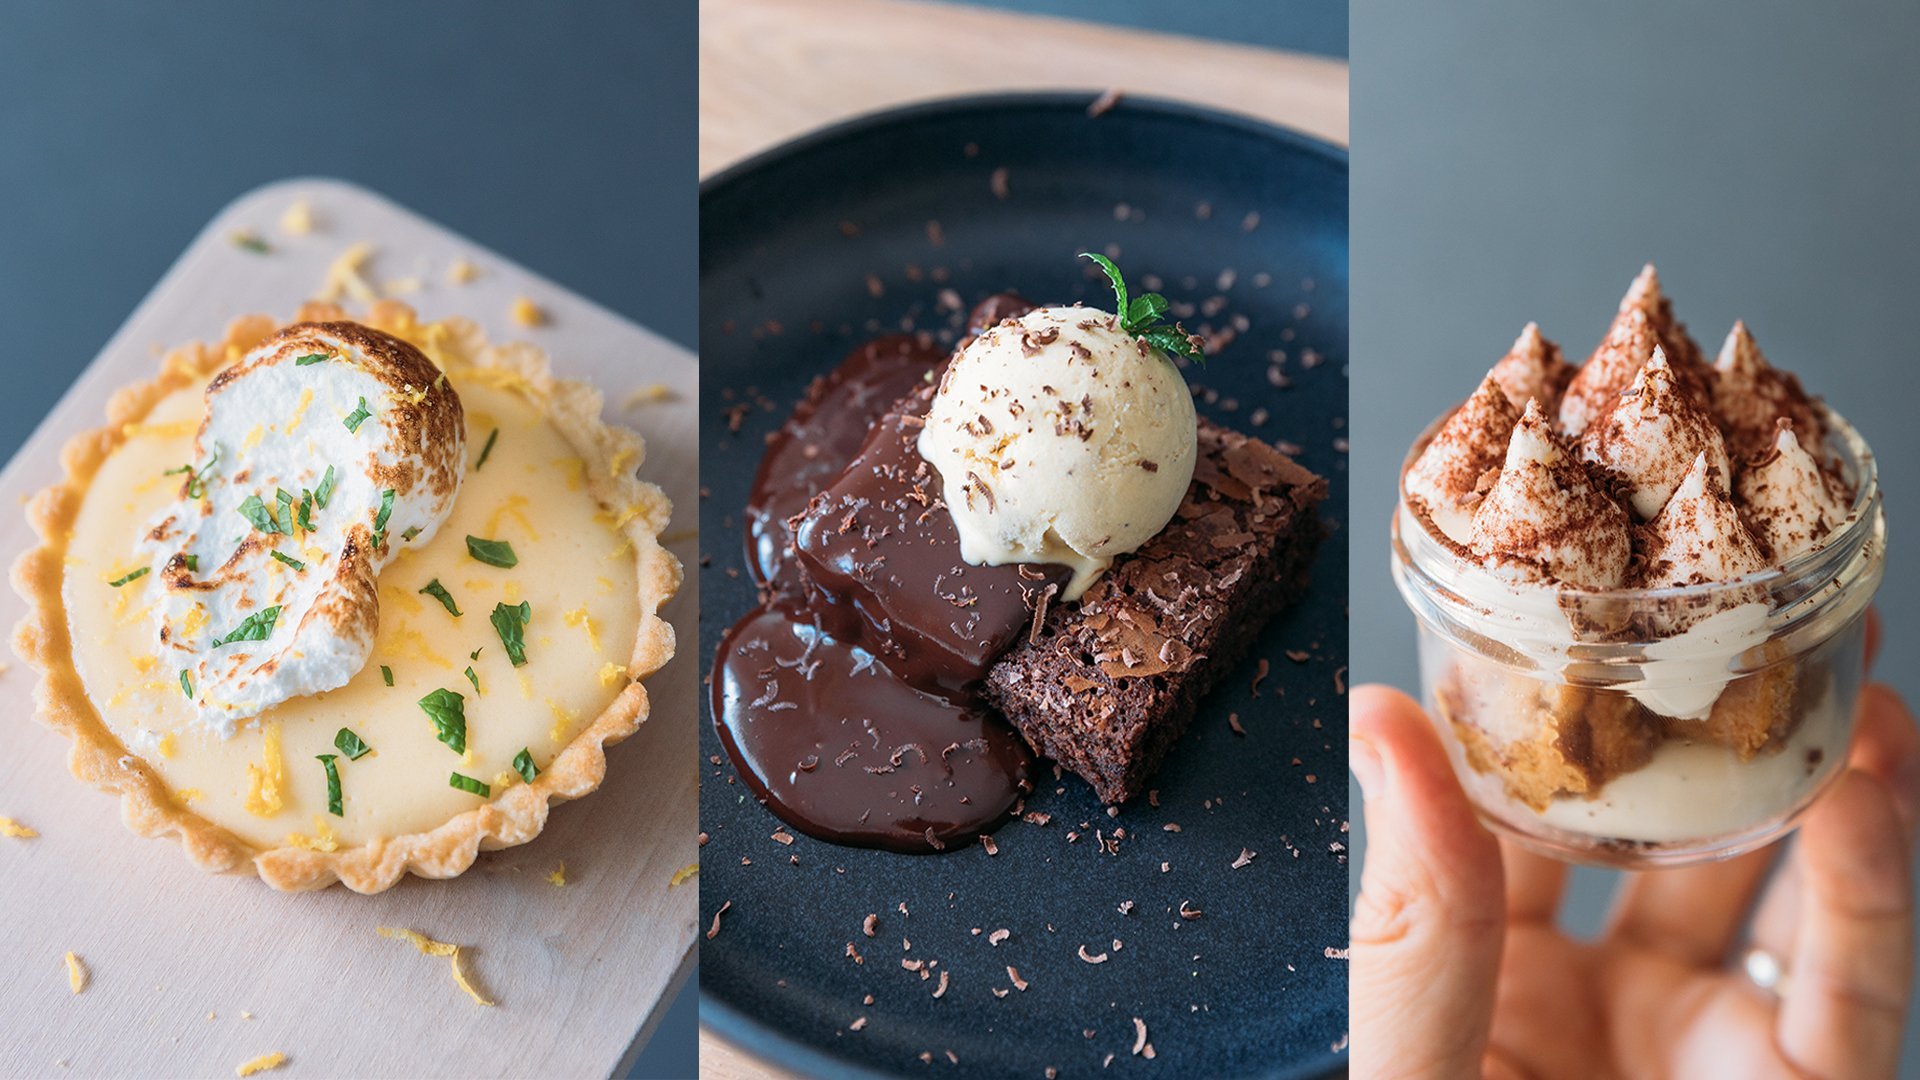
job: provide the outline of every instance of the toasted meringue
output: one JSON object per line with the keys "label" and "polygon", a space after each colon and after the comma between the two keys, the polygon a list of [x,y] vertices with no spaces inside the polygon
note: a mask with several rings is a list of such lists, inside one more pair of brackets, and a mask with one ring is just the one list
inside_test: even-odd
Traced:
{"label": "toasted meringue", "polygon": [[367,662],[378,625],[377,575],[406,546],[426,543],[449,512],[460,485],[465,453],[462,404],[430,359],[405,341],[355,323],[293,324],[262,343],[210,383],[192,462],[203,463],[182,482],[180,497],[157,516],[140,548],[165,590],[153,612],[167,670],[182,670],[200,720],[228,738],[238,724],[283,701],[341,687]]}
{"label": "toasted meringue", "polygon": [[1783,419],[1778,425],[1768,454],[1750,463],[1736,480],[1736,490],[1753,534],[1768,548],[1775,562],[1782,563],[1813,548],[1848,515],[1847,502],[1813,456],[1801,446],[1792,423]]}
{"label": "toasted meringue", "polygon": [[1547,580],[1584,588],[1616,588],[1625,582],[1631,551],[1628,514],[1592,482],[1584,467],[1560,446],[1537,402],[1531,402],[1513,432],[1499,478],[1474,515],[1469,547],[1489,565],[1520,567]]}
{"label": "toasted meringue", "polygon": [[1725,472],[1704,452],[1696,455],[1677,488],[1648,529],[1641,587],[1657,588],[1727,581],[1763,569],[1768,561],[1731,500],[1724,481]]}
{"label": "toasted meringue", "polygon": [[1730,450],[1736,461],[1765,455],[1775,443],[1776,421],[1783,418],[1790,421],[1797,436],[1816,449],[1822,444],[1825,429],[1817,409],[1795,375],[1770,366],[1743,322],[1736,322],[1723,344],[1713,369],[1712,402],[1715,414],[1726,435]]}
{"label": "toasted meringue", "polygon": [[1498,471],[1507,452],[1509,438],[1521,415],[1490,372],[1470,398],[1452,414],[1406,473],[1405,490],[1422,501],[1435,525],[1457,543],[1467,544],[1471,532],[1474,506],[1483,491],[1482,478]]}
{"label": "toasted meringue", "polygon": [[1589,427],[1579,445],[1582,458],[1621,475],[1630,485],[1630,507],[1642,521],[1657,515],[1686,475],[1694,457],[1703,455],[1723,478],[1731,473],[1721,435],[1710,417],[1679,390],[1677,378],[1662,349],[1656,345],[1652,356],[1611,410]]}

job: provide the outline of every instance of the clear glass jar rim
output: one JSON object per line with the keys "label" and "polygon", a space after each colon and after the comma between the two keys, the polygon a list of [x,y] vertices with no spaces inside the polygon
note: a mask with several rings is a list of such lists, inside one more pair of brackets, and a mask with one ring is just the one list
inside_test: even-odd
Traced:
{"label": "clear glass jar rim", "polygon": [[[1561,584],[1560,591],[1595,601],[1618,600],[1647,600],[1698,601],[1730,593],[1793,582],[1803,577],[1828,574],[1830,563],[1845,564],[1851,555],[1836,559],[1836,552],[1851,552],[1882,529],[1877,461],[1869,445],[1854,427],[1822,401],[1815,400],[1831,443],[1838,443],[1846,452],[1844,463],[1852,469],[1855,492],[1846,519],[1816,546],[1783,563],[1732,579],[1681,586],[1646,588],[1591,589]],[[1407,508],[1404,481],[1407,472],[1443,424],[1452,416],[1457,406],[1433,420],[1415,440],[1403,462],[1396,485],[1398,495],[1392,528],[1394,555],[1422,577],[1429,577],[1399,527],[1403,515],[1422,520]],[[1483,575],[1487,581],[1509,586],[1513,579],[1494,573],[1475,560],[1461,556],[1450,544],[1434,537],[1423,524],[1417,542],[1453,563],[1455,569]]]}

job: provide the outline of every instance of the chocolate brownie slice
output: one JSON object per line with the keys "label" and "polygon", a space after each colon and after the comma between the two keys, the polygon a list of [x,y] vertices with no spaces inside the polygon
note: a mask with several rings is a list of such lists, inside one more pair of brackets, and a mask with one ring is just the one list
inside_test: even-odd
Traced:
{"label": "chocolate brownie slice", "polygon": [[[1263,442],[1201,420],[1195,478],[1173,521],[1141,549],[1120,559],[1076,602],[1046,605],[1026,637],[990,668],[983,694],[1041,752],[1087,779],[1103,802],[1115,805],[1139,793],[1190,720],[1201,698],[1242,658],[1267,620],[1296,600],[1306,586],[1308,565],[1326,530],[1313,511],[1327,495],[1327,482]],[[1036,608],[1049,592],[1034,588]]]}

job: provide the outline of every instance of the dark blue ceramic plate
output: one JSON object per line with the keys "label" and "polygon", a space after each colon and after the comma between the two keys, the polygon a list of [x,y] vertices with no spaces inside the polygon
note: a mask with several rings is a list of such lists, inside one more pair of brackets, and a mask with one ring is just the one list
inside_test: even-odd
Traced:
{"label": "dark blue ceramic plate", "polygon": [[[1180,105],[1128,99],[1095,119],[1084,94],[947,101],[866,118],[791,143],[707,181],[701,195],[702,474],[700,664],[710,670],[718,637],[756,601],[744,559],[741,512],[764,442],[809,382],[865,338],[906,325],[952,335],[957,318],[938,305],[942,288],[968,303],[1007,288],[1044,303],[1113,301],[1078,251],[1108,251],[1134,284],[1201,307],[1187,326],[1238,327],[1234,340],[1189,380],[1205,388],[1201,413],[1271,441],[1295,443],[1298,460],[1331,480],[1326,514],[1334,523],[1304,602],[1268,627],[1253,655],[1214,692],[1155,780],[1158,806],[1138,799],[1110,818],[1078,777],[1043,781],[1027,806],[1052,816],[1045,827],[1016,821],[997,832],[997,856],[977,845],[939,856],[908,856],[772,837],[781,824],[739,784],[709,723],[703,737],[701,928],[728,904],[701,954],[702,1019],[722,1036],[771,1061],[817,1075],[1082,1076],[1103,1072],[1159,1076],[1319,1075],[1341,1068],[1348,1020],[1344,667],[1346,663],[1347,165],[1344,152],[1280,128]],[[1156,1058],[1135,1056],[1139,1018]],[[1253,693],[1258,660],[1271,670]]]}

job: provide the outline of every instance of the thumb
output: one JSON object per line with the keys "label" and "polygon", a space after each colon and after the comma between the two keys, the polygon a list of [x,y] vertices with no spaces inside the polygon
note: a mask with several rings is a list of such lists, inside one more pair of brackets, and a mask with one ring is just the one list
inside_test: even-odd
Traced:
{"label": "thumb", "polygon": [[1363,789],[1367,849],[1351,930],[1352,1073],[1357,1078],[1479,1076],[1490,1027],[1505,924],[1503,875],[1497,842],[1480,826],[1430,722],[1411,698],[1386,687],[1364,686],[1350,692],[1350,764]]}

